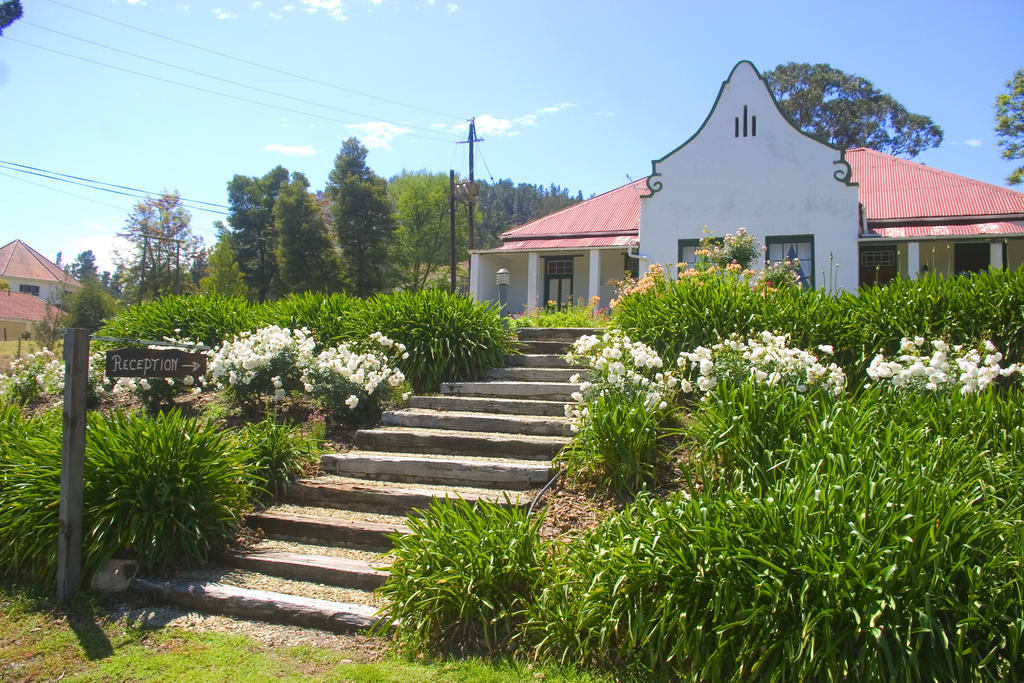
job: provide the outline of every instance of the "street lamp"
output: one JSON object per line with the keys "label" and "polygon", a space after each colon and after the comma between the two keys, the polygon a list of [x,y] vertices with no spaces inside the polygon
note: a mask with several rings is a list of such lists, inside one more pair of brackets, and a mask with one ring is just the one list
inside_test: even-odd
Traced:
{"label": "street lamp", "polygon": [[498,296],[499,310],[500,314],[504,315],[508,297],[508,288],[510,284],[511,273],[507,268],[501,267],[496,274],[496,282],[498,290]]}

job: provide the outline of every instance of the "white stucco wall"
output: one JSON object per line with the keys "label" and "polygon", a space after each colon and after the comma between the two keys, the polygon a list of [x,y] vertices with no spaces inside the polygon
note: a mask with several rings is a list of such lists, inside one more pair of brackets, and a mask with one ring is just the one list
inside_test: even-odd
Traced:
{"label": "white stucco wall", "polygon": [[[653,263],[676,263],[678,239],[700,239],[705,228],[719,237],[745,226],[762,244],[768,236],[814,235],[815,286],[855,290],[858,284],[858,188],[843,181],[850,172],[839,151],[804,136],[782,116],[754,66],[743,61],[734,68],[704,126],[690,140],[654,164],[654,175],[647,181],[654,193],[643,200],[639,234],[639,252]],[[744,137],[744,107],[748,134]]]}
{"label": "white stucco wall", "polygon": [[77,284],[66,286],[62,283],[58,283],[47,280],[39,280],[27,278],[9,277],[2,277],[10,284],[10,290],[14,292],[19,292],[21,284],[37,286],[41,289],[37,296],[42,300],[49,302],[57,302],[61,300],[62,294],[76,291],[81,287]]}

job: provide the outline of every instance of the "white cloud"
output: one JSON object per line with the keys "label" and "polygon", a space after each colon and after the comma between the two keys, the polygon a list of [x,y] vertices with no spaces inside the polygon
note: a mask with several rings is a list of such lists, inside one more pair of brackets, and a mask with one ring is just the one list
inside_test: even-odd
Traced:
{"label": "white cloud", "polygon": [[380,149],[391,150],[391,141],[400,136],[412,132],[412,129],[386,122],[372,122],[363,124],[348,124],[347,127],[359,133],[361,142],[369,149]]}
{"label": "white cloud", "polygon": [[266,151],[279,153],[286,156],[303,157],[308,157],[319,153],[310,145],[286,145],[275,143],[263,147]]}
{"label": "white cloud", "polygon": [[614,117],[617,115],[613,112],[599,112],[593,115],[600,117],[605,117],[609,118]]}
{"label": "white cloud", "polygon": [[126,0],[127,3],[131,5],[135,5],[137,4],[142,5],[146,5],[146,0]]}
{"label": "white cloud", "polygon": [[371,4],[378,6],[383,3],[381,2],[384,0],[370,0]]}
{"label": "white cloud", "polygon": [[305,11],[311,14],[315,14],[322,10],[331,17],[339,21],[343,21],[347,18],[344,14],[341,0],[299,0],[301,4],[305,6]]}
{"label": "white cloud", "polygon": [[283,17],[283,15],[279,13],[273,12],[268,13],[268,15],[271,19],[276,20],[281,20]]}
{"label": "white cloud", "polygon": [[554,105],[542,108],[538,110],[538,113],[548,114],[552,113],[556,113],[565,109],[572,108],[576,107],[577,105],[573,103],[567,102],[562,102]]}
{"label": "white cloud", "polygon": [[250,6],[250,9],[257,9],[263,5],[264,4],[261,0],[257,0],[253,2],[252,2]]}
{"label": "white cloud", "polygon": [[452,3],[448,3],[446,7],[448,13],[452,13],[456,12],[459,8],[457,4]]}
{"label": "white cloud", "polygon": [[282,7],[282,11],[285,11],[290,12],[295,10],[295,6],[293,5],[286,5]]}
{"label": "white cloud", "polygon": [[965,144],[971,147],[979,147],[983,144],[981,140],[976,138],[972,138],[964,141],[964,145]]}
{"label": "white cloud", "polygon": [[216,8],[210,11],[217,19],[221,20],[237,18],[237,15],[233,14],[227,11],[220,8]]}

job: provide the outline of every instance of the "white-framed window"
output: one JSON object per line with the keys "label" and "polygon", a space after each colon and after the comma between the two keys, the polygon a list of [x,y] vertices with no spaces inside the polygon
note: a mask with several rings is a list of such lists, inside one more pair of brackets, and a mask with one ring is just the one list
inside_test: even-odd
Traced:
{"label": "white-framed window", "polygon": [[765,238],[766,250],[766,261],[774,263],[788,259],[797,261],[802,286],[807,289],[815,287],[814,239],[813,235],[794,235],[792,236],[769,236]]}

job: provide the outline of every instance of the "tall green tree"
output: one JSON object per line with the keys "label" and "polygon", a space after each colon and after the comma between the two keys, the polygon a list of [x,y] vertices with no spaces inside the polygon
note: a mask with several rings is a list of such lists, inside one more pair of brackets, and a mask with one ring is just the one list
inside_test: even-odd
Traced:
{"label": "tall green tree", "polygon": [[98,277],[98,270],[95,255],[92,250],[87,250],[78,254],[75,259],[69,267],[69,271],[72,277],[81,282],[90,277]]}
{"label": "tall green tree", "polygon": [[289,180],[289,171],[278,165],[261,178],[235,175],[228,185],[228,195],[230,210],[227,221],[231,228],[231,245],[252,299],[263,302],[275,296],[280,288],[276,258],[277,236],[274,224],[273,207],[281,186]]}
{"label": "tall green tree", "polygon": [[342,260],[356,296],[369,296],[386,288],[392,282],[392,268],[388,261],[388,247],[396,227],[393,209],[386,181],[374,173],[366,164],[367,150],[356,137],[345,140],[335,160],[334,167],[330,173],[325,193],[330,202],[330,209],[342,254]]}
{"label": "tall green tree", "polygon": [[763,73],[781,109],[801,130],[822,141],[843,148],[863,146],[890,154],[914,157],[926,149],[939,146],[943,138],[943,131],[927,116],[910,112],[890,95],[879,90],[867,79],[846,73],[827,64],[790,63]]}
{"label": "tall green tree", "polygon": [[[1012,160],[1024,158],[1024,69],[1018,69],[1006,84],[1007,92],[996,96],[996,132],[999,139],[998,143],[1002,150],[1001,155],[1003,159]],[[1024,165],[1015,169],[1007,178],[1008,185],[1016,185],[1024,182]]]}
{"label": "tall green tree", "polygon": [[[450,262],[449,179],[447,175],[421,171],[416,173],[404,172],[389,181],[390,191],[395,203],[398,227],[392,245],[392,257],[397,269],[397,284],[404,289],[413,290],[424,288],[431,280],[448,271]],[[457,259],[465,259],[467,220],[465,209],[456,212],[457,219],[456,234]]]}
{"label": "tall green tree", "polygon": [[231,246],[230,234],[225,226],[218,221],[219,234],[218,241],[210,252],[207,267],[208,274],[200,280],[200,292],[214,292],[226,296],[247,296],[248,291]]}
{"label": "tall green tree", "polygon": [[121,235],[129,241],[130,247],[128,254],[119,254],[116,260],[124,293],[127,299],[139,301],[192,290],[191,270],[198,253],[202,250],[202,239],[193,235],[190,225],[191,215],[182,203],[180,195],[176,192],[166,193],[160,196],[147,198],[137,203],[126,221],[126,231]]}
{"label": "tall green tree", "polygon": [[100,328],[105,320],[116,315],[119,309],[118,303],[105,289],[97,276],[93,273],[82,280],[82,289],[70,295],[66,301],[68,308],[68,315],[66,321],[68,327],[84,328],[93,333]]}
{"label": "tall green tree", "polygon": [[4,2],[0,2],[0,35],[2,35],[4,29],[22,16],[22,8],[20,0],[8,0]]}
{"label": "tall green tree", "polygon": [[482,182],[477,206],[481,214],[481,219],[477,226],[474,241],[478,248],[489,248],[497,246],[500,242],[498,235],[506,230],[513,228],[535,219],[570,206],[583,200],[582,193],[572,196],[567,189],[556,185],[547,187],[525,183],[514,184],[511,179],[502,179],[492,184]]}
{"label": "tall green tree", "polygon": [[291,181],[281,186],[273,212],[278,239],[277,258],[279,273],[284,289],[290,292],[315,291],[325,292],[335,289],[339,280],[340,263],[330,237],[322,206],[309,192],[309,182],[302,173],[294,173]]}

